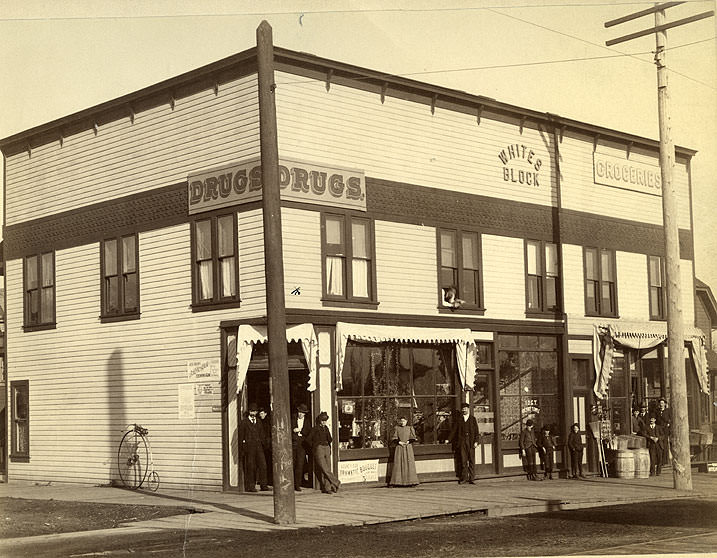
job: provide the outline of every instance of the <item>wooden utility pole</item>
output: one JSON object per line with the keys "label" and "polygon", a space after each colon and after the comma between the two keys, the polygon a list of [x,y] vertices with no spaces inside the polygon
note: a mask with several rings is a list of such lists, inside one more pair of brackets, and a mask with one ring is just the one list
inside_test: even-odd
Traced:
{"label": "wooden utility pole", "polygon": [[295,499],[293,480],[293,462],[291,434],[288,368],[281,219],[277,133],[272,28],[266,21],[262,21],[257,30],[257,53],[261,159],[262,171],[262,197],[268,342],[272,431],[274,521],[278,524],[292,524],[296,522]]}
{"label": "wooden utility pole", "polygon": [[679,237],[678,220],[678,196],[673,182],[674,150],[670,124],[668,82],[666,59],[666,31],[670,28],[713,16],[714,10],[666,24],[664,10],[685,2],[667,2],[605,23],[605,28],[654,13],[656,27],[607,41],[608,46],[655,33],[656,39],[655,62],[657,66],[658,107],[660,146],[660,161],[662,184],[662,197],[667,289],[667,320],[668,372],[670,383],[670,398],[673,416],[671,426],[670,443],[672,454],[673,485],[675,489],[692,490],[692,485],[689,443],[689,431],[684,351],[684,326],[681,302]]}

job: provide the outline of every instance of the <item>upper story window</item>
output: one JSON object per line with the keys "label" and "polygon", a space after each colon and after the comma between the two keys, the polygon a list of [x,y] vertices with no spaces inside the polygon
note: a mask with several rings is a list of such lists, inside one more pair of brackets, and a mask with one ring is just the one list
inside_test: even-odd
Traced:
{"label": "upper story window", "polygon": [[323,303],[367,304],[374,307],[377,303],[375,265],[375,243],[373,223],[370,219],[348,214],[322,214],[323,295]]}
{"label": "upper story window", "polygon": [[664,266],[662,258],[658,256],[648,256],[649,299],[650,319],[659,320],[665,319],[665,295]]}
{"label": "upper story window", "polygon": [[238,256],[238,232],[236,215],[232,213],[223,215],[214,215],[196,220],[192,223],[193,291],[193,310],[238,306],[239,301],[238,274],[239,267]]}
{"label": "upper story window", "polygon": [[441,306],[446,306],[454,309],[483,310],[480,234],[473,232],[454,229],[438,229],[439,251],[439,285]]}
{"label": "upper story window", "polygon": [[585,291],[586,315],[617,317],[617,289],[616,276],[615,253],[611,250],[592,248],[584,248],[584,255]]}
{"label": "upper story window", "polygon": [[134,318],[139,317],[139,275],[138,242],[137,234],[104,240],[101,253],[102,283],[101,299],[103,319],[124,318]]}
{"label": "upper story window", "polygon": [[41,329],[45,327],[51,327],[55,325],[55,256],[54,252],[40,254],[26,257],[24,263],[24,323],[25,329]]}
{"label": "upper story window", "polygon": [[559,309],[558,295],[559,279],[558,246],[554,243],[548,242],[527,240],[525,244],[526,272],[526,312],[531,313],[553,312]]}

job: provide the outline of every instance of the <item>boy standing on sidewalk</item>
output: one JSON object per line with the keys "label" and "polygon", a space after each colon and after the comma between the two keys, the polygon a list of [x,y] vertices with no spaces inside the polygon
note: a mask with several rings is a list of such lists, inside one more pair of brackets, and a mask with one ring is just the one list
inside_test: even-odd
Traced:
{"label": "boy standing on sidewalk", "polygon": [[537,481],[542,479],[537,478],[536,463],[535,459],[537,448],[537,441],[534,429],[534,425],[532,420],[528,419],[525,424],[525,428],[521,431],[519,439],[519,449],[521,456],[525,457],[527,464],[527,479]]}
{"label": "boy standing on sidewalk", "polygon": [[542,430],[538,442],[538,449],[544,471],[544,479],[553,480],[552,476],[554,461],[554,451],[556,447],[555,438],[550,433],[550,425],[545,425]]}

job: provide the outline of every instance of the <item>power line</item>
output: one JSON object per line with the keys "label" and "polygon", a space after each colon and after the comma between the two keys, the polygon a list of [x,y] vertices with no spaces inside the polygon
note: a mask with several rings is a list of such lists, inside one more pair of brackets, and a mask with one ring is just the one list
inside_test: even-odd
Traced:
{"label": "power line", "polygon": [[[622,2],[550,3],[530,3],[510,5],[432,8],[369,8],[314,10],[296,10],[244,12],[209,13],[168,14],[146,15],[110,15],[94,16],[20,17],[16,18],[0,17],[0,21],[10,22],[43,21],[101,20],[136,19],[186,18],[203,17],[267,16],[298,15],[366,14],[373,13],[436,13],[459,12],[472,12],[484,10],[507,9],[562,8],[585,8],[643,5],[648,2],[641,1],[626,1]],[[711,0],[686,0],[686,3],[711,3]]]}
{"label": "power line", "polygon": [[[622,54],[622,55],[631,57],[641,62],[652,64],[653,62],[642,59],[633,54],[626,53],[622,53],[619,50],[608,47],[598,43],[594,43],[585,39],[535,23],[512,15],[503,13],[494,9],[490,8],[489,11],[502,16],[519,21],[528,25],[534,26],[575,40],[613,52],[617,52]],[[673,73],[681,76],[712,89],[716,89],[712,86],[675,70],[669,70]]]}
{"label": "power line", "polygon": [[[545,65],[570,62],[588,61],[623,57],[628,56],[636,57],[640,55],[653,54],[654,50],[634,53],[619,53],[608,55],[551,60],[518,63],[512,64],[501,64],[485,66],[468,67],[448,69],[440,69],[417,72],[410,72],[398,74],[390,74],[394,77],[408,77],[435,74],[443,74],[472,71]],[[701,43],[715,40],[717,36],[668,48],[673,50]],[[282,85],[304,84],[313,83],[316,81],[309,79],[307,80],[298,80],[281,82]],[[711,89],[715,89],[714,87],[706,83],[684,76]],[[363,78],[359,77],[358,80],[374,78],[367,77]]]}

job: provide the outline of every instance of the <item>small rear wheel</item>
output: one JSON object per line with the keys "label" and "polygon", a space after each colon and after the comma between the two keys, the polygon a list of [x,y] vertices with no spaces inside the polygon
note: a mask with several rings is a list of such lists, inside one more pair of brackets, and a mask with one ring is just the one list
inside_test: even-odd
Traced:
{"label": "small rear wheel", "polygon": [[140,487],[144,481],[148,471],[149,455],[148,447],[145,438],[134,430],[126,432],[123,437],[118,450],[118,470],[120,478],[124,486],[131,489],[136,489]]}
{"label": "small rear wheel", "polygon": [[156,492],[159,486],[160,480],[159,474],[155,471],[150,472],[146,478],[143,486],[152,492]]}

